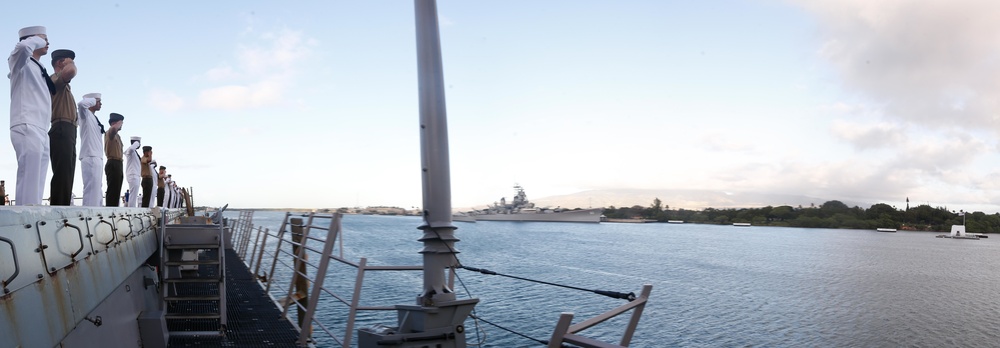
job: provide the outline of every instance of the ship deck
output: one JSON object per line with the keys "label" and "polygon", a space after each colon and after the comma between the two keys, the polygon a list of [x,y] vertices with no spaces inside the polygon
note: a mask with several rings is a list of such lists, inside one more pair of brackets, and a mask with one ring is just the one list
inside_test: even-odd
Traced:
{"label": "ship deck", "polygon": [[[298,332],[291,323],[281,316],[281,312],[272,300],[264,291],[234,250],[225,248],[226,287],[228,324],[224,336],[176,336],[170,338],[168,347],[297,347]],[[190,319],[187,323],[170,323],[171,330],[204,330],[205,323]],[[188,289],[194,291],[199,289]]]}

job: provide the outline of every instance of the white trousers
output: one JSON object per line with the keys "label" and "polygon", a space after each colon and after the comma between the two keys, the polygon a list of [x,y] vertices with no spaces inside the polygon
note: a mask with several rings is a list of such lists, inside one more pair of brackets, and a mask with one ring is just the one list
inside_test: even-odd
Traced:
{"label": "white trousers", "polygon": [[139,200],[139,194],[141,190],[141,177],[126,177],[129,187],[129,194],[127,207],[138,207],[142,204]]}
{"label": "white trousers", "polygon": [[102,197],[103,192],[102,188],[103,168],[104,162],[102,157],[91,156],[81,158],[81,170],[83,185],[83,206],[105,206]]}
{"label": "white trousers", "polygon": [[49,166],[49,143],[47,133],[44,129],[31,125],[21,124],[10,127],[10,138],[16,154],[18,164],[14,202],[17,205],[41,205]]}

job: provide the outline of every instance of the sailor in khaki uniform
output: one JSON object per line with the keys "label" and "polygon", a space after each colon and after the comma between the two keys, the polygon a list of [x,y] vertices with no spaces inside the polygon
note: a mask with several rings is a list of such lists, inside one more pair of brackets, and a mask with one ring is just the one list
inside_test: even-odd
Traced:
{"label": "sailor in khaki uniform", "polygon": [[104,137],[104,148],[107,161],[105,165],[105,174],[107,178],[106,206],[112,207],[116,207],[120,205],[120,199],[123,176],[123,145],[119,133],[123,124],[124,115],[116,113],[111,113],[109,117],[109,127]]}
{"label": "sailor in khaki uniform", "polygon": [[159,166],[159,171],[156,176],[157,178],[157,196],[156,205],[160,207],[165,207],[164,202],[166,195],[165,187],[166,171],[165,173],[166,167],[164,166]]}
{"label": "sailor in khaki uniform", "polygon": [[10,107],[10,138],[17,157],[17,179],[14,199],[17,205],[40,205],[42,201],[49,161],[49,146],[47,131],[51,116],[51,96],[55,93],[55,88],[45,69],[37,60],[48,53],[48,42],[45,27],[35,26],[21,29],[18,34],[20,39],[8,58],[11,100]]}
{"label": "sailor in khaki uniform", "polygon": [[[156,171],[157,164],[156,160],[151,160],[148,166],[150,171],[153,183],[155,183],[159,180],[158,173],[157,169]],[[158,196],[158,190],[152,188],[148,202],[148,207],[155,207],[160,206],[157,204]]]}
{"label": "sailor in khaki uniform", "polygon": [[67,49],[60,49],[52,52],[52,65],[55,72],[50,76],[57,92],[52,95],[52,109],[51,124],[48,134],[50,146],[50,156],[53,174],[50,186],[50,205],[71,206],[73,185],[76,166],[76,147],[78,120],[76,101],[71,91],[70,83],[77,74],[77,69],[74,61],[76,57],[75,52]]}
{"label": "sailor in khaki uniform", "polygon": [[149,203],[152,196],[153,177],[151,172],[150,165],[152,161],[152,146],[142,146],[143,154],[140,160],[140,166],[142,194],[141,198],[142,202],[141,207],[150,207]]}

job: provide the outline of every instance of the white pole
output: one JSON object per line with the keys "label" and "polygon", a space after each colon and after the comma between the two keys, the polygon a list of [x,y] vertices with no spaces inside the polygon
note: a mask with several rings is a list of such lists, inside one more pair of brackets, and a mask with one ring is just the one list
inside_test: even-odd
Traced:
{"label": "white pole", "polygon": [[443,72],[436,4],[433,0],[415,0],[418,75],[422,178],[423,190],[424,224],[418,228],[424,232],[422,239],[424,246],[423,251],[424,269],[423,290],[418,300],[418,305],[429,306],[436,302],[455,300],[454,294],[445,282],[445,269],[455,264],[454,233],[455,228],[452,224],[449,153],[446,109]]}

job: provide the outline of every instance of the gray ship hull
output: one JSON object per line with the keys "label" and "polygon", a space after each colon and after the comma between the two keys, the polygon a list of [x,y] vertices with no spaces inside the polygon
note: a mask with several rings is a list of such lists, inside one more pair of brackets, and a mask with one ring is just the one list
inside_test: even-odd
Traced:
{"label": "gray ship hull", "polygon": [[476,221],[513,221],[536,222],[569,222],[596,223],[600,222],[603,208],[593,208],[595,209],[572,210],[557,212],[518,213],[506,214],[477,214],[473,215]]}

